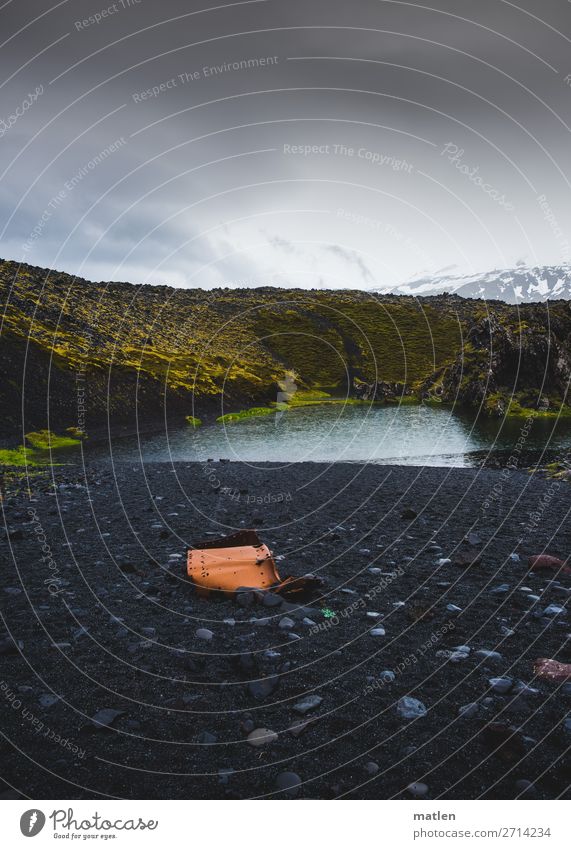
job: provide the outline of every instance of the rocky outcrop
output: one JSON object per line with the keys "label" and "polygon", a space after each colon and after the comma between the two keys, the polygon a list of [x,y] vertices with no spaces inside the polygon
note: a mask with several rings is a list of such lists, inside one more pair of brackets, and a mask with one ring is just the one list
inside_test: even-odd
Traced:
{"label": "rocky outcrop", "polygon": [[356,398],[367,401],[384,402],[391,402],[396,401],[405,396],[411,396],[412,392],[411,388],[405,384],[396,382],[377,381],[370,383],[355,380],[353,384],[353,393]]}
{"label": "rocky outcrop", "polygon": [[469,326],[464,347],[450,366],[439,369],[421,386],[420,395],[424,398],[437,397],[441,400],[467,407],[481,409],[484,414],[502,416],[519,408],[556,412],[567,401],[571,371],[571,341],[570,324],[559,314],[550,312],[549,305],[533,305],[517,315],[519,321],[488,315],[474,322]]}

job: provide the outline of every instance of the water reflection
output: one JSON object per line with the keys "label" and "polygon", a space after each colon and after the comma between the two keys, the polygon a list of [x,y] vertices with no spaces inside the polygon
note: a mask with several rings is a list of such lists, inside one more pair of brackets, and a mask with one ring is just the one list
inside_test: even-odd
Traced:
{"label": "water reflection", "polygon": [[[488,419],[477,422],[446,409],[412,405],[399,407],[327,406],[292,409],[279,416],[267,416],[224,425],[215,424],[196,429],[185,427],[163,434],[119,441],[113,444],[114,460],[143,460],[149,462],[191,461],[221,458],[252,463],[270,462],[276,466],[294,462],[365,462],[387,464],[450,466],[471,466],[476,464],[486,452],[511,452],[519,440],[526,423],[523,419],[505,421]],[[569,422],[556,426],[554,421],[535,419],[524,446],[526,452],[543,450],[547,446],[551,451],[566,450],[571,443]]]}

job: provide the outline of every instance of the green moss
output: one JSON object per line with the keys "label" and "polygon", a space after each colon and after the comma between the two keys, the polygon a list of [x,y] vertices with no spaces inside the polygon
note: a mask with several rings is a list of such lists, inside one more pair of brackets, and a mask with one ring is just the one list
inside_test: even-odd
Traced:
{"label": "green moss", "polygon": [[78,439],[67,436],[59,436],[48,430],[43,430],[35,432],[30,432],[24,435],[27,441],[34,449],[45,451],[77,446],[82,442]]}
{"label": "green moss", "polygon": [[186,417],[186,422],[191,426],[196,428],[201,426],[202,422],[203,421],[199,418],[190,415]]}
{"label": "green moss", "polygon": [[217,418],[217,422],[226,424],[227,423],[245,420],[251,418],[263,416],[272,414],[276,412],[276,408],[264,407],[257,407],[246,410],[243,410],[236,413],[231,413],[225,414]]}
{"label": "green moss", "polygon": [[75,426],[70,427],[66,428],[66,432],[73,438],[78,440],[82,440],[88,438],[84,431],[79,428]]}
{"label": "green moss", "polygon": [[17,467],[31,465],[35,465],[35,452],[23,446],[19,446],[18,448],[12,449],[0,449],[0,466]]}

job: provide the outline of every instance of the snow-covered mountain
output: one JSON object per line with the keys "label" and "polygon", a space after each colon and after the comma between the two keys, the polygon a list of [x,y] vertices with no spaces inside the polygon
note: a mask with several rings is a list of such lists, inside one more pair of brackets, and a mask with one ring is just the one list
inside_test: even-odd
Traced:
{"label": "snow-covered mountain", "polygon": [[[562,299],[571,299],[571,265],[534,267],[518,266],[512,269],[499,270],[471,275],[457,275],[449,273],[439,273],[415,280],[391,289],[391,293],[407,295],[429,295],[443,293],[453,293],[466,298],[479,298],[489,300],[501,300],[512,304]],[[378,288],[379,292],[389,292]]]}

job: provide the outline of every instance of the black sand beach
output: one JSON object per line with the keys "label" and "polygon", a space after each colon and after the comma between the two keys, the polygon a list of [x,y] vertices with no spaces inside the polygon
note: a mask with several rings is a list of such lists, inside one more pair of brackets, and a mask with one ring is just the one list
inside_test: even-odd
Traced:
{"label": "black sand beach", "polygon": [[[566,558],[570,551],[571,484],[520,471],[308,464],[280,468],[214,462],[54,468],[32,479],[33,495],[7,495],[2,505],[7,531],[2,541],[2,608],[6,625],[1,644],[3,798],[240,798],[269,797],[381,799],[411,797],[410,783],[423,798],[569,798],[571,685],[534,680],[533,661],[541,656],[571,662],[571,628],[568,610],[570,575],[528,571],[527,557],[544,552]],[[325,580],[322,592],[301,606],[246,596],[238,600],[199,599],[184,575],[186,549],[195,540],[253,526],[274,552],[281,575],[315,572]],[[404,696],[422,702],[417,719],[403,716]],[[261,747],[246,739],[256,729],[269,729]]]}

